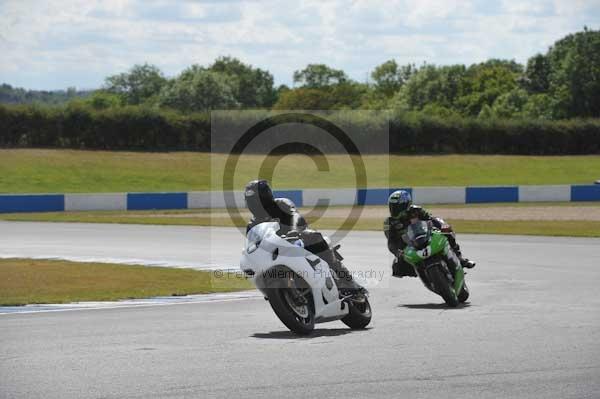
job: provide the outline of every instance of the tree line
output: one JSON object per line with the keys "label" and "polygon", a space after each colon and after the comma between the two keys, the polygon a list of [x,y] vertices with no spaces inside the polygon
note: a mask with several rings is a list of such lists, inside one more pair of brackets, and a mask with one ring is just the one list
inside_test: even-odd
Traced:
{"label": "tree line", "polygon": [[[56,103],[65,102],[97,109],[135,105],[161,109],[171,109],[183,113],[200,112],[216,109],[294,109],[317,110],[342,109],[389,109],[399,112],[420,112],[427,115],[448,117],[562,119],[582,117],[600,117],[600,31],[586,29],[558,40],[546,53],[533,55],[524,66],[512,60],[491,59],[474,65],[400,65],[394,59],[384,62],[372,71],[368,82],[358,82],[349,78],[343,70],[335,69],[323,64],[311,64],[293,73],[294,88],[283,85],[275,88],[272,73],[229,57],[220,57],[208,66],[192,65],[173,78],[167,78],[159,68],[150,64],[136,65],[126,72],[107,77],[103,88],[88,95],[71,90],[56,93],[56,99],[47,101]],[[0,89],[0,102],[32,102],[28,98],[38,98],[44,103],[43,92],[33,93],[13,88],[13,96],[7,95],[11,88],[4,84]]]}
{"label": "tree line", "polygon": [[128,71],[107,77],[103,88],[85,96],[72,90],[63,105],[44,106],[36,105],[0,105],[0,147],[48,147],[120,150],[187,150],[210,151],[210,109],[244,109],[263,114],[269,110],[349,110],[360,109],[383,110],[376,119],[349,115],[345,121],[365,132],[361,146],[374,152],[381,151],[376,134],[382,123],[389,125],[390,151],[398,153],[428,153],[593,154],[600,153],[600,82],[600,32],[587,29],[558,40],[546,53],[534,55],[525,65],[509,60],[493,59],[473,65],[402,65],[393,60],[386,61],[372,70],[370,82],[358,82],[349,78],[345,72],[322,64],[311,64],[293,74],[294,87],[275,86],[271,73],[231,57],[220,57],[207,66],[193,65],[174,77],[168,78],[155,65],[135,65]]}
{"label": "tree line", "polygon": [[75,99],[89,97],[95,90],[78,90],[72,86],[66,90],[56,90],[52,91],[42,90],[26,90],[22,88],[13,87],[10,85],[5,83],[0,85],[0,104],[34,104],[57,105],[63,105]]}

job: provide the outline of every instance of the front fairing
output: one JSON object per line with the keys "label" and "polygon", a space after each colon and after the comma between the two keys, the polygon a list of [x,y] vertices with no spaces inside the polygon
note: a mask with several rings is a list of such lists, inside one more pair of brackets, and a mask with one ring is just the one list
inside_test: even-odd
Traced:
{"label": "front fairing", "polygon": [[262,292],[267,296],[271,289],[283,287],[276,285],[280,282],[288,283],[288,270],[292,272],[306,282],[312,291],[316,323],[343,318],[349,311],[347,306],[343,305],[332,272],[327,262],[307,250],[297,242],[291,242],[277,235],[278,223],[271,225],[265,223],[256,226],[248,232],[246,246],[242,253],[240,267],[244,273],[255,285]]}
{"label": "front fairing", "polygon": [[279,230],[280,226],[278,222],[265,222],[257,224],[253,227],[247,232],[246,239],[245,252],[251,253],[258,249],[258,248],[262,242],[265,242],[268,237],[276,235],[276,232]]}
{"label": "front fairing", "polygon": [[433,231],[429,245],[421,250],[416,250],[413,246],[408,246],[403,253],[403,259],[412,265],[417,266],[424,260],[432,256],[440,254],[446,255],[448,252],[448,241],[446,237],[438,231]]}

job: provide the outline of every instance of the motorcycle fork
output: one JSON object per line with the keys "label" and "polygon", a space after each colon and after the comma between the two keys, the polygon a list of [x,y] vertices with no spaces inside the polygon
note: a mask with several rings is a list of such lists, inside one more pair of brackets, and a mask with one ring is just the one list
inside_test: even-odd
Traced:
{"label": "motorcycle fork", "polygon": [[455,254],[454,262],[451,258],[446,263],[446,267],[452,277],[452,284],[453,288],[457,295],[461,291],[464,281],[464,277],[465,273]]}
{"label": "motorcycle fork", "polygon": [[452,271],[449,267],[447,263],[441,261],[424,266],[420,267],[420,272],[418,271],[417,273],[426,286],[430,288],[431,291],[436,292],[429,279],[427,275],[427,271],[433,267],[441,267],[444,271],[446,273],[446,277],[449,278],[452,283],[453,288],[454,287],[455,279]]}
{"label": "motorcycle fork", "polygon": [[431,284],[427,275],[426,268],[421,266],[417,267],[413,267],[424,285],[427,287],[429,287],[432,285]]}

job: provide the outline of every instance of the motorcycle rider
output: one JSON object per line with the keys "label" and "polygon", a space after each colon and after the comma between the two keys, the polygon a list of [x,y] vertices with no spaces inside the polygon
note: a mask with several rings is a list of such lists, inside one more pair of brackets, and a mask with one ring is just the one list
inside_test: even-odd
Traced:
{"label": "motorcycle rider", "polygon": [[463,257],[451,226],[445,223],[442,219],[434,217],[422,207],[413,204],[411,196],[409,192],[405,190],[396,190],[388,197],[388,203],[390,215],[384,222],[384,232],[387,239],[388,250],[396,257],[393,266],[393,275],[397,277],[410,276],[416,277],[417,275],[413,267],[402,259],[402,252],[407,245],[403,237],[411,223],[418,220],[431,221],[434,226],[445,234],[451,247],[459,259],[463,268],[473,268],[475,263]]}
{"label": "motorcycle rider", "polygon": [[349,270],[342,264],[321,233],[309,229],[306,220],[297,210],[294,203],[290,199],[284,198],[275,198],[267,180],[253,180],[247,184],[244,195],[247,206],[253,216],[247,226],[246,232],[259,223],[277,220],[281,226],[278,235],[288,235],[297,234],[304,244],[304,248],[323,259],[334,272],[340,291],[363,294],[365,289],[355,282]]}

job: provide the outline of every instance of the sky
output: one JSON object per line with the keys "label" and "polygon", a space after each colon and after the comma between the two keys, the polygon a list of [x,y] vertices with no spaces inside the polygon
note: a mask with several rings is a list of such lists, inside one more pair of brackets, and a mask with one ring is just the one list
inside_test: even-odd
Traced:
{"label": "sky", "polygon": [[292,73],[311,63],[322,63],[343,70],[353,79],[365,82],[375,66],[394,58],[398,63],[471,64],[491,58],[513,59],[522,63],[536,53],[543,53],[557,40],[586,26],[600,30],[600,0],[365,0],[347,1],[329,0],[287,1],[179,0],[69,0],[47,1],[25,0],[0,0],[0,81],[19,87],[48,90],[69,88],[88,89],[102,87],[105,77],[126,71],[135,64],[148,63],[157,65],[168,77],[175,76],[191,64],[207,65],[220,56],[230,55],[254,66],[269,70],[274,76],[276,84],[292,84]]}

